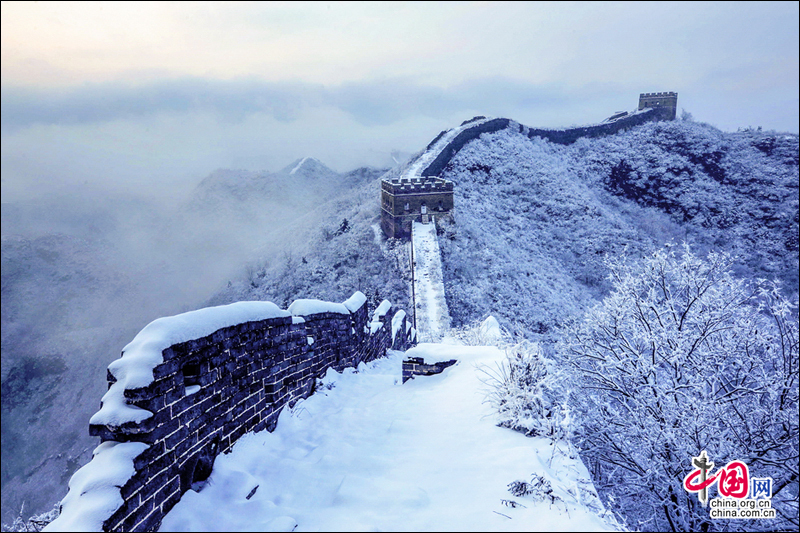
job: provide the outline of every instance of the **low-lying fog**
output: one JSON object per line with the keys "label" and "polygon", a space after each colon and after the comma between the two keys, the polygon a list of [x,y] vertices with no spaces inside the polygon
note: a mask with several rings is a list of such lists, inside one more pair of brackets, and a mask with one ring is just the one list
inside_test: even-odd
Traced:
{"label": "low-lying fog", "polygon": [[[310,158],[293,174],[297,161],[276,172],[231,171],[219,170],[160,184],[144,175],[138,191],[133,179],[117,181],[128,185],[111,187],[112,177],[104,184],[91,169],[85,174],[95,180],[51,180],[41,171],[30,185],[9,182],[4,168],[2,216],[2,518],[2,523],[10,523],[24,505],[23,517],[47,510],[65,495],[70,474],[89,460],[98,440],[88,435],[88,418],[97,410],[106,386],[106,367],[142,327],[157,318],[201,307],[230,280],[244,277],[253,260],[274,257],[281,260],[303,246],[306,232],[318,230],[326,201],[347,192],[349,178]],[[383,162],[404,158],[403,154],[382,153]],[[53,175],[59,175],[52,161],[47,162]]]}

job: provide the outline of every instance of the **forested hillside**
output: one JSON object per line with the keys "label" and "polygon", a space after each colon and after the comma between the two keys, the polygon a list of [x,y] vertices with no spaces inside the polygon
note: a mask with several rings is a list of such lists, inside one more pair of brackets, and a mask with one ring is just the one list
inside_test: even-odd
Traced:
{"label": "forested hillside", "polygon": [[[624,254],[638,259],[669,242],[688,242],[697,253],[728,251],[739,257],[734,268],[740,276],[782,280],[786,294],[798,291],[798,135],[753,131],[726,133],[703,123],[675,121],[649,123],[616,135],[579,141],[567,146],[521,135],[516,126],[484,135],[462,147],[441,175],[455,183],[455,221],[439,228],[448,305],[456,326],[470,324],[494,313],[508,330],[526,337],[553,340],[554,327],[581,312],[610,289],[604,259]],[[211,301],[221,303],[243,299],[267,299],[282,304],[300,296],[342,300],[357,286],[376,293],[369,296],[407,301],[407,252],[399,242],[379,235],[378,173],[363,182],[353,196],[322,204],[326,222],[297,239],[304,246],[280,257],[254,257],[247,279],[236,280]]]}
{"label": "forested hillside", "polygon": [[372,306],[377,306],[384,298],[404,308],[410,308],[408,253],[402,243],[393,240],[386,243],[379,227],[377,194],[380,177],[386,171],[364,168],[347,174],[356,185],[348,190],[348,194],[329,198],[319,196],[314,213],[319,226],[288,226],[283,229],[283,236],[293,244],[281,253],[256,253],[248,264],[244,278],[233,281],[209,301],[210,306],[242,300],[268,300],[285,307],[296,298],[313,298],[331,301],[344,301],[354,290],[362,290],[368,297]]}
{"label": "forested hillside", "polygon": [[441,244],[448,302],[456,324],[470,323],[495,312],[507,328],[529,337],[548,336],[556,325],[581,312],[594,299],[608,292],[606,258],[622,255],[641,258],[670,241],[689,243],[696,252],[729,251],[739,257],[735,269],[740,276],[781,279],[788,295],[798,291],[798,136],[754,131],[725,133],[705,124],[679,121],[650,123],[616,135],[595,139],[582,139],[566,147],[535,138],[531,141],[511,128],[483,136],[464,147],[441,175],[455,183],[455,224],[444,228]]}

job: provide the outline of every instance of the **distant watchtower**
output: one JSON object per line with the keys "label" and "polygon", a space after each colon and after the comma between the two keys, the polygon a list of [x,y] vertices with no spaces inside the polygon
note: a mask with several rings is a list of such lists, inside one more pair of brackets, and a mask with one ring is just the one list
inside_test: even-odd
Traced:
{"label": "distant watchtower", "polygon": [[663,118],[667,120],[673,120],[676,118],[677,100],[677,92],[659,92],[657,93],[640,93],[638,110],[642,110],[646,108],[650,108],[662,110]]}
{"label": "distant watchtower", "polygon": [[382,190],[381,199],[382,212],[381,223],[384,234],[389,238],[404,238],[410,235],[412,221],[427,223],[445,217],[450,217],[453,209],[453,182],[434,176],[416,178],[395,178],[391,180],[382,180],[381,185]]}

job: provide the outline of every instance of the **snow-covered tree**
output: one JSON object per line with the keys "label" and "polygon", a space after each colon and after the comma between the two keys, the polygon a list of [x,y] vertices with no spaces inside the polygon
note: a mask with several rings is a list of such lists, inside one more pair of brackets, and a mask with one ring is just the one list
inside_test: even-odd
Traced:
{"label": "snow-covered tree", "polygon": [[539,344],[523,341],[505,349],[506,359],[497,364],[494,368],[486,366],[478,368],[483,374],[483,382],[490,386],[486,401],[499,413],[499,425],[519,431],[528,436],[541,436],[557,440],[562,439],[566,441],[570,438],[570,420],[568,408],[556,397],[555,382],[557,374],[552,370],[552,362],[545,357]]}
{"label": "snow-covered tree", "polygon": [[713,250],[730,252],[739,258],[734,270],[739,277],[781,279],[786,296],[798,291],[798,135],[769,132],[726,133],[702,122],[666,121],[649,123],[615,135],[580,139],[567,147],[527,136],[513,128],[485,134],[463,146],[440,175],[455,183],[454,224],[443,227],[440,242],[447,298],[454,326],[468,325],[491,313],[512,332],[549,345],[558,326],[608,293],[611,287],[605,277],[604,258],[619,255],[625,249],[632,259],[642,258],[671,240],[689,242],[697,254]]}
{"label": "snow-covered tree", "polygon": [[[733,259],[727,254],[709,253],[705,260],[684,247],[667,246],[635,266],[622,259],[609,261],[614,289],[602,302],[589,310],[583,320],[566,329],[558,353],[572,370],[572,381],[565,387],[577,419],[576,442],[606,505],[626,520],[629,527],[646,530],[694,531],[728,529],[796,529],[798,525],[798,343],[797,304],[790,304],[774,284],[761,280],[750,283],[732,276]],[[704,449],[718,466],[737,459],[746,463],[754,477],[773,477],[773,506],[779,514],[777,519],[756,521],[710,520],[708,510],[682,488],[683,477],[692,470],[691,459]]]}

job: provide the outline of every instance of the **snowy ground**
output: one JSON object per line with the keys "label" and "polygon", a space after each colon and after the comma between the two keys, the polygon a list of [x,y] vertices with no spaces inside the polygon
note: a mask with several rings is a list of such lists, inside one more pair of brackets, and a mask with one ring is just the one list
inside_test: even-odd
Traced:
{"label": "snowy ground", "polygon": [[445,297],[442,269],[441,257],[436,233],[435,224],[423,224],[414,222],[412,228],[412,242],[414,249],[414,278],[416,325],[420,342],[439,342],[450,329],[450,317]]}
{"label": "snowy ground", "polygon": [[[231,531],[398,530],[566,531],[611,530],[611,526],[586,507],[600,508],[581,460],[553,450],[547,439],[527,438],[519,433],[496,426],[491,408],[483,402],[481,375],[476,364],[495,364],[504,354],[495,347],[469,347],[440,344],[423,344],[406,352],[392,352],[386,357],[339,374],[330,369],[323,382],[328,385],[292,409],[283,409],[276,431],[244,435],[229,454],[217,457],[211,477],[199,493],[189,490],[163,521],[161,530]],[[404,355],[424,357],[428,362],[457,358],[460,362],[437,376],[418,377],[401,386],[401,363]],[[530,481],[532,474],[539,474],[551,482],[556,503],[534,501],[531,496],[513,497],[506,487],[515,480]],[[502,501],[514,501],[522,506],[512,507]]]}

